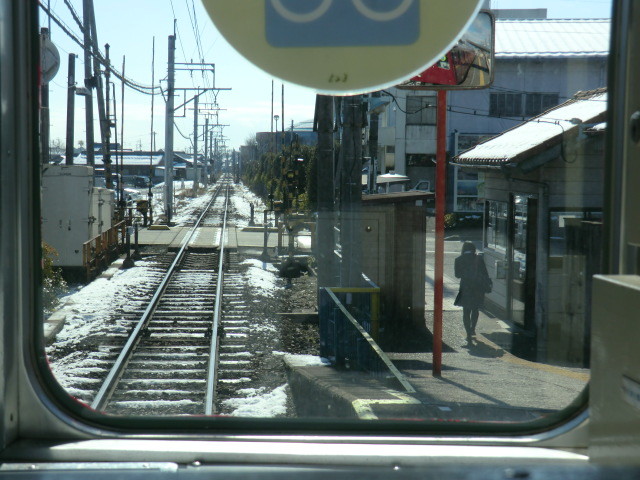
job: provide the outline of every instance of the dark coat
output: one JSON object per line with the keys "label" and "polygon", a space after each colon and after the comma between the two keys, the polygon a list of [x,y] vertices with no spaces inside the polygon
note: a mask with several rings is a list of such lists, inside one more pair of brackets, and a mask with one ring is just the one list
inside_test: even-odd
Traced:
{"label": "dark coat", "polygon": [[464,253],[455,259],[454,270],[455,276],[461,279],[459,292],[455,300],[454,304],[466,308],[476,309],[483,306],[485,291],[485,286],[489,278],[483,257],[472,253]]}

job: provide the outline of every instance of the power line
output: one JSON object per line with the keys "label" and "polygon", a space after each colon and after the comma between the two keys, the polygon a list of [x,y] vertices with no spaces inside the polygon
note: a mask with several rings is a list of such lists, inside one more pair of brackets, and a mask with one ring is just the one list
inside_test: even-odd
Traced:
{"label": "power line", "polygon": [[[448,105],[446,110],[452,113],[498,119],[519,122],[536,122],[535,117],[544,113],[543,111],[539,114],[528,116],[505,116],[493,114],[486,110],[478,108],[454,105]],[[436,108],[436,105],[432,104],[428,104],[413,112],[408,112],[402,109],[399,104],[396,97],[392,93],[382,89],[382,92],[392,97],[393,102],[394,102],[399,110],[407,115],[409,115],[417,113],[428,108]],[[582,99],[581,101],[605,102],[608,100],[598,99]],[[562,121],[566,121],[566,119],[561,119],[549,118],[549,119],[557,122]],[[460,111],[464,109],[469,111]],[[528,92],[531,93],[538,93],[536,92]]]}
{"label": "power line", "polygon": [[94,54],[89,47],[85,47],[84,42],[80,40],[62,20],[61,20],[42,3],[42,1],[39,1],[39,6],[61,29],[69,37],[84,50],[89,50],[91,56],[99,62],[104,68],[109,70],[110,72],[127,86],[143,94],[150,95],[156,95],[160,93],[154,91],[160,88],[159,86],[147,86],[134,81],[126,77],[109,65],[100,52]]}

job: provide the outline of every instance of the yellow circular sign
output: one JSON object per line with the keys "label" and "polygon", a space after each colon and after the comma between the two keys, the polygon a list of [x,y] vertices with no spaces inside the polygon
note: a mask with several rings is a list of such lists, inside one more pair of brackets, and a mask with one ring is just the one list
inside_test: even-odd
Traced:
{"label": "yellow circular sign", "polygon": [[215,25],[230,44],[242,55],[258,67],[270,74],[283,80],[331,94],[352,94],[370,91],[398,84],[429,67],[450,49],[476,16],[483,0],[350,0],[202,0]]}

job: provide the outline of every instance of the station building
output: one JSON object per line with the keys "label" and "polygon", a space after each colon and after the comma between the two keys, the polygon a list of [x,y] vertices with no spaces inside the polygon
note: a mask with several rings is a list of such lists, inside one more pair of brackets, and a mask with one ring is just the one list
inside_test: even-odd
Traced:
{"label": "station building", "polygon": [[486,296],[485,306],[499,317],[507,319],[525,334],[535,338],[536,352],[532,352],[537,359],[588,366],[590,329],[591,277],[601,269],[601,253],[604,159],[603,155],[607,93],[605,88],[576,93],[571,99],[454,157],[453,164],[462,171],[471,173],[479,179],[479,201],[484,213],[483,242],[484,259],[494,286],[493,291]]}

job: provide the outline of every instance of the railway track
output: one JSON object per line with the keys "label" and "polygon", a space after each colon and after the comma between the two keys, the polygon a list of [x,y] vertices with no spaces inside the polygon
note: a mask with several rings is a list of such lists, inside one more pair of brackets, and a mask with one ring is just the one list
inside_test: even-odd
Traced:
{"label": "railway track", "polygon": [[[97,410],[114,415],[154,416],[163,415],[235,415],[240,406],[252,405],[256,394],[270,392],[287,382],[279,358],[270,353],[279,350],[280,335],[278,324],[265,312],[266,300],[272,310],[278,308],[270,295],[264,296],[247,277],[247,271],[253,263],[234,250],[218,250],[217,244],[224,244],[220,226],[224,223],[221,213],[229,203],[221,192],[193,217],[192,228],[199,224],[198,239],[182,252],[173,250],[146,256],[142,263],[145,272],[135,281],[135,271],[129,271],[133,279],[124,281],[125,287],[113,297],[113,308],[103,308],[101,316],[90,316],[93,327],[75,341],[64,341],[53,346],[50,353],[52,365],[59,369],[63,386],[73,396]],[[229,204],[227,218],[238,218]],[[231,195],[235,185],[227,182],[226,188]],[[207,248],[202,238],[210,238],[212,246]],[[167,274],[173,264],[173,274]]]}
{"label": "railway track", "polygon": [[215,395],[217,375],[217,359],[220,316],[223,293],[225,255],[222,241],[219,251],[189,251],[188,246],[191,237],[202,224],[212,225],[211,218],[215,216],[224,236],[229,185],[221,185],[211,201],[183,242],[182,246],[139,320],[134,322],[123,347],[92,402],[92,408],[111,414],[124,415],[169,415],[212,414],[215,410]]}

